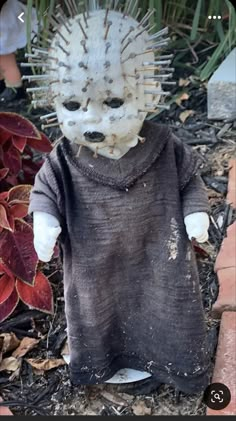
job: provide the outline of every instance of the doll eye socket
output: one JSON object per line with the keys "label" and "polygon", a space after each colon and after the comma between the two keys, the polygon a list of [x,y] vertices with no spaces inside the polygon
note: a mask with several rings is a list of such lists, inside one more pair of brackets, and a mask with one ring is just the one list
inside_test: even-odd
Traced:
{"label": "doll eye socket", "polygon": [[111,108],[119,108],[124,104],[124,100],[120,98],[108,98],[108,99],[104,101],[104,104]]}
{"label": "doll eye socket", "polygon": [[75,111],[80,109],[81,105],[79,102],[74,101],[71,101],[63,103],[63,105],[67,110],[71,111]]}

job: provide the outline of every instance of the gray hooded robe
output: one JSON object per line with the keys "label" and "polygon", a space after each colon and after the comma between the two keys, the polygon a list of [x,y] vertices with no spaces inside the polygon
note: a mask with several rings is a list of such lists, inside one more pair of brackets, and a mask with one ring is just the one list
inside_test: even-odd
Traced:
{"label": "gray hooded robe", "polygon": [[161,382],[170,384],[187,393],[194,393],[204,389],[208,385],[210,356],[207,347],[205,322],[196,263],[191,244],[187,237],[184,221],[186,215],[196,212],[209,212],[206,192],[198,171],[201,158],[189,147],[176,138],[167,127],[146,121],[140,133],[147,141],[143,144],[139,144],[118,161],[99,156],[95,159],[92,152],[85,147],[81,149],[80,157],[76,159],[77,145],[72,145],[66,138],[49,154],[37,175],[30,199],[29,213],[40,211],[52,214],[60,221],[62,232],[59,238],[63,256],[65,308],[71,362],[70,367],[71,380],[75,384],[99,384],[109,379],[121,368],[127,367],[149,372]]}

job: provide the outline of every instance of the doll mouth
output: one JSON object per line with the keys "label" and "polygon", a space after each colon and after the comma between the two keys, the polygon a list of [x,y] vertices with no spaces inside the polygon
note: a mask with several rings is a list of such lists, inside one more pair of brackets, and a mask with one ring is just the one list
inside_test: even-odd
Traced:
{"label": "doll mouth", "polygon": [[97,132],[85,132],[84,135],[86,141],[97,143],[103,142],[105,139],[105,135],[103,133]]}

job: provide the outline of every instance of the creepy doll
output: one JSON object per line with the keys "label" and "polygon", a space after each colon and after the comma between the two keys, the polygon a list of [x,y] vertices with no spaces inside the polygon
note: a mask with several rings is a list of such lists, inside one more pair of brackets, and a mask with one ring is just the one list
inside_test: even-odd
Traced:
{"label": "creepy doll", "polygon": [[161,48],[167,45],[166,28],[150,36],[150,11],[138,22],[137,1],[131,0],[121,12],[118,1],[112,2],[107,9],[96,8],[79,14],[74,1],[67,1],[69,17],[58,7],[52,20],[53,34],[48,36],[48,48],[34,47],[30,64],[44,68],[44,74],[26,77],[41,84],[28,90],[34,93],[34,105],[51,105],[56,111],[44,117],[52,125],[60,125],[63,136],[49,155],[36,177],[30,200],[29,213],[33,213],[34,225],[34,243],[39,259],[45,262],[50,261],[57,238],[63,257],[65,311],[67,323],[71,380],[74,385],[113,382],[120,370],[125,369],[128,383],[130,373],[136,372],[136,381],[148,377],[153,390],[161,383],[169,384],[186,393],[195,393],[207,387],[209,376],[209,355],[205,322],[196,263],[190,239],[195,238],[200,244],[208,239],[208,205],[206,192],[198,171],[201,160],[195,151],[173,135],[168,127],[146,120],[147,114],[164,107],[162,98],[167,95],[168,79],[171,75],[170,56],[161,55]]}

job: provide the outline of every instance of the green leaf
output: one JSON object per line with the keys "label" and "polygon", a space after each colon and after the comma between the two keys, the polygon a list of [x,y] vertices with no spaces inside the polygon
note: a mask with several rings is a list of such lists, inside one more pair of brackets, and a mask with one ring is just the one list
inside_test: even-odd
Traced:
{"label": "green leaf", "polygon": [[216,23],[215,27],[221,43],[222,41],[223,43],[225,36],[225,35],[222,23],[219,19]]}
{"label": "green leaf", "polygon": [[199,23],[201,10],[202,4],[202,0],[198,0],[197,5],[194,16],[192,27],[190,38],[191,41],[194,41],[196,38],[198,30]]}
{"label": "green leaf", "polygon": [[200,75],[201,82],[207,79],[214,71],[215,70],[215,66],[222,56],[221,55],[224,50],[226,44],[227,44],[229,37],[229,31],[225,38],[218,46],[212,55],[207,64],[202,71]]}

